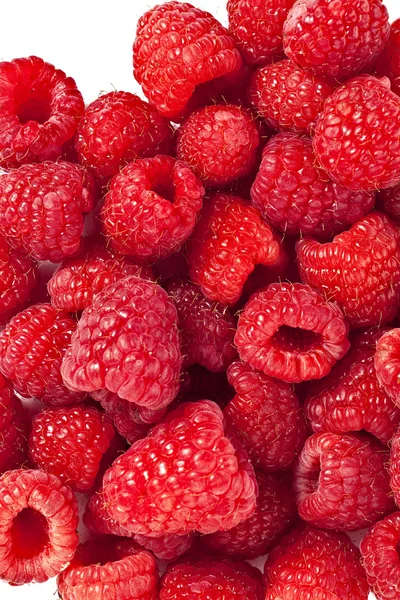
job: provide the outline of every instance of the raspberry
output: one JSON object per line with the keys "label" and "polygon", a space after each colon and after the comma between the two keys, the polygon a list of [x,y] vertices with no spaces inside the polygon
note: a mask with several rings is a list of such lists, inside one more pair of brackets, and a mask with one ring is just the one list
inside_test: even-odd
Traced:
{"label": "raspberry", "polygon": [[229,76],[233,76],[241,69],[242,59],[229,32],[209,13],[182,2],[170,1],[152,8],[142,16],[138,23],[133,52],[134,74],[151,104],[155,106],[162,115],[177,121],[189,109],[189,105],[196,105],[196,95],[207,96],[207,86],[215,97],[215,83],[229,86]]}
{"label": "raspberry", "polygon": [[159,153],[168,154],[171,147],[172,129],[167,121],[151,106],[136,95],[126,92],[112,92],[101,96],[87,107],[84,116],[78,125],[76,144],[79,160],[97,180],[104,181],[117,174],[123,166],[138,158],[152,157]]}
{"label": "raspberry", "polygon": [[84,112],[84,101],[72,78],[66,77],[65,73],[35,56],[0,63],[0,165],[7,168],[16,167],[23,163],[41,162],[45,160],[54,160],[61,156],[63,144],[74,135],[78,122]]}
{"label": "raspberry", "polygon": [[6,323],[19,310],[23,309],[36,285],[38,281],[38,273],[37,264],[27,256],[11,248],[5,240],[0,236],[0,326]]}
{"label": "raspberry", "polygon": [[322,237],[329,237],[340,232],[363,217],[371,211],[374,205],[375,197],[373,193],[361,191],[351,191],[330,180],[324,171],[317,166],[311,140],[289,133],[283,133],[273,137],[264,147],[261,165],[251,190],[252,203],[272,226],[288,234],[300,233],[311,234]]}
{"label": "raspberry", "polygon": [[228,0],[227,7],[229,18],[229,28],[245,61],[249,64],[266,64],[283,53],[282,34],[283,26],[290,8],[293,6],[294,0],[253,0],[249,2],[245,0]]}
{"label": "raspberry", "polygon": [[48,289],[52,304],[56,309],[68,312],[75,312],[80,311],[91,305],[94,295],[101,291],[110,284],[130,275],[140,276],[146,279],[153,279],[152,268],[145,266],[139,266],[129,259],[115,255],[111,250],[107,249],[103,243],[95,239],[78,258],[66,259],[53,275],[48,284]]}
{"label": "raspberry", "polygon": [[400,95],[400,20],[397,20],[392,23],[389,41],[380,55],[376,64],[376,71],[379,76],[386,76],[390,79],[392,91],[398,95]]}
{"label": "raspberry", "polygon": [[229,531],[219,532],[203,537],[202,540],[210,550],[233,557],[246,559],[255,558],[267,553],[296,520],[297,510],[289,486],[275,474],[266,474],[258,471],[256,475],[259,492],[256,509],[252,516]]}
{"label": "raspberry", "polygon": [[223,104],[208,106],[193,112],[178,130],[177,147],[177,157],[191,166],[195,174],[209,186],[223,186],[232,182],[236,179],[249,174],[255,164],[257,149],[260,143],[258,131],[251,114],[247,109],[232,105]]}
{"label": "raspberry", "polygon": [[297,0],[289,13],[283,28],[283,42],[285,53],[288,57],[301,67],[309,69],[317,74],[342,79],[362,71],[376,59],[389,39],[390,29],[388,12],[381,0],[339,0],[335,3],[328,0]]}
{"label": "raspberry", "polygon": [[239,318],[235,341],[240,357],[254,368],[263,371],[266,375],[288,382],[299,383],[303,381],[322,378],[329,373],[333,365],[345,355],[350,346],[348,339],[348,327],[339,308],[335,303],[326,301],[322,295],[304,284],[275,283],[252,297]]}
{"label": "raspberry", "polygon": [[43,582],[56,575],[66,566],[73,557],[78,543],[76,529],[78,525],[78,507],[74,496],[69,487],[63,485],[57,477],[40,471],[30,470],[13,470],[4,474],[0,479],[0,578],[15,585],[36,582]]}
{"label": "raspberry", "polygon": [[134,538],[137,543],[153,553],[158,559],[166,561],[174,561],[187,552],[192,548],[194,540],[194,536],[191,534],[180,536],[172,534],[157,538],[154,538],[141,535],[135,535]]}
{"label": "raspberry", "polygon": [[48,162],[35,165],[24,165],[0,177],[0,230],[12,247],[39,260],[57,262],[77,251],[80,247],[84,221],[83,213],[87,213],[93,208],[94,198],[93,179],[79,166],[63,162],[53,163]]}
{"label": "raspberry", "polygon": [[376,351],[374,361],[378,380],[385,390],[388,395],[392,398],[396,405],[400,407],[400,329],[394,329],[384,333],[377,343]]}
{"label": "raspberry", "polygon": [[22,466],[26,460],[27,439],[28,429],[28,421],[27,416],[20,400],[14,394],[10,385],[9,385],[0,374],[0,473]]}
{"label": "raspberry", "polygon": [[73,335],[71,345],[64,358],[61,370],[66,385],[72,390],[89,392],[106,389],[111,392],[118,394],[121,398],[153,410],[164,408],[173,400],[179,389],[179,378],[181,361],[176,309],[164,290],[155,283],[131,276],[108,286],[101,292],[95,296],[91,307],[85,309]]}
{"label": "raspberry", "polygon": [[384,444],[389,442],[400,422],[400,412],[378,381],[377,375],[374,364],[374,357],[376,344],[383,332],[379,329],[361,333],[353,338],[351,349],[344,359],[333,368],[330,374],[314,387],[305,404],[305,413],[314,432],[349,433],[363,430],[375,436]]}
{"label": "raspberry", "polygon": [[236,324],[234,319],[227,308],[207,299],[196,285],[182,279],[170,280],[166,287],[168,293],[175,303],[179,320],[179,327],[181,334],[181,350],[185,358],[183,366],[185,368],[195,363],[200,364],[210,371],[217,372],[224,372],[237,355],[233,342]]}
{"label": "raspberry", "polygon": [[314,150],[319,163],[336,182],[352,190],[372,191],[383,188],[391,187],[400,182],[400,98],[390,90],[390,81],[386,78],[380,80],[368,75],[364,75],[351,80],[335,91],[326,101],[317,123],[313,140]]}
{"label": "raspberry", "polygon": [[294,485],[300,517],[316,526],[328,529],[345,530],[355,530],[368,526],[392,510],[394,505],[390,495],[389,475],[385,468],[389,458],[387,448],[373,438],[354,434],[340,435],[329,433],[315,434],[307,439],[294,472]]}
{"label": "raspberry", "polygon": [[158,578],[157,565],[154,558],[149,552],[141,550],[133,541],[116,538],[109,538],[105,537],[98,540],[92,540],[80,545],[71,564],[58,578],[58,594],[64,600],[80,600],[97,597],[106,600],[117,599],[115,598],[134,600],[155,600],[157,596],[157,582]]}
{"label": "raspberry", "polygon": [[400,220],[400,186],[395,186],[395,187],[384,190],[379,191],[377,197],[377,203],[378,209],[385,213],[385,214],[398,223]]}
{"label": "raspberry", "polygon": [[168,568],[161,581],[159,600],[202,600],[207,597],[216,600],[264,600],[264,594],[260,572],[255,568],[244,562],[232,562],[228,560],[218,561],[207,559],[196,562],[190,561],[176,563]]}
{"label": "raspberry", "polygon": [[312,239],[301,239],[297,244],[297,251],[300,273],[303,281],[326,295],[329,299],[337,302],[342,309],[347,320],[353,328],[360,327],[372,327],[390,322],[395,317],[400,301],[400,232],[383,214],[371,213],[352,226],[350,230],[337,235],[332,242],[322,244]]}
{"label": "raspberry", "polygon": [[273,129],[291,130],[300,133],[306,133],[311,131],[319,114],[322,110],[326,99],[333,93],[334,88],[330,83],[300,68],[289,60],[283,60],[257,70],[253,75],[249,89],[249,97],[252,105],[259,115],[264,118]]}
{"label": "raspberry", "polygon": [[360,547],[362,557],[362,561],[365,569],[368,582],[373,592],[378,600],[395,600],[399,597],[400,591],[400,567],[398,551],[400,539],[400,512],[396,512],[375,524],[368,532],[361,542]]}
{"label": "raspberry", "polygon": [[367,600],[369,591],[364,571],[360,563],[359,551],[345,534],[334,532],[323,531],[310,527],[301,526],[286,536],[281,542],[271,553],[265,565],[264,582],[266,589],[265,600],[269,600],[319,598],[323,600]]}
{"label": "raspberry", "polygon": [[200,182],[187,165],[170,157],[159,155],[154,158],[139,160],[128,165],[112,179],[109,192],[106,196],[102,214],[104,229],[114,250],[122,254],[129,255],[141,261],[155,260],[177,252],[193,230],[198,214],[201,209],[204,190]]}
{"label": "raspberry", "polygon": [[114,429],[109,418],[94,408],[88,407],[67,407],[69,408],[48,409],[43,411],[33,419],[29,442],[30,458],[35,467],[57,476],[62,482],[67,484],[75,491],[83,493],[88,492],[93,486],[103,456],[108,449],[115,433]]}
{"label": "raspberry", "polygon": [[202,533],[212,533],[216,531],[229,529],[251,516],[256,504],[256,485],[253,468],[241,449],[236,447],[224,436],[223,415],[217,405],[209,401],[188,403],[169,414],[167,419],[154,427],[145,439],[137,441],[128,451],[118,459],[105,475],[103,481],[104,503],[109,517],[133,533],[158,537],[168,534],[184,535],[196,530]]}
{"label": "raspberry", "polygon": [[228,381],[235,387],[236,395],[228,404],[224,411],[224,416],[228,426],[238,438],[249,455],[254,464],[266,471],[276,471],[289,468],[302,447],[306,437],[306,427],[302,409],[292,387],[288,384],[271,378],[241,362],[235,362],[228,368]]}
{"label": "raspberry", "polygon": [[50,304],[35,304],[13,317],[0,334],[0,372],[11,381],[16,391],[26,398],[33,397],[45,403],[56,405],[73,403],[82,399],[84,395],[72,392],[64,386],[60,372],[61,363],[66,350],[70,343],[72,334],[76,327],[76,322],[67,315],[56,311]]}
{"label": "raspberry", "polygon": [[204,208],[199,222],[188,244],[188,258],[191,279],[200,286],[205,296],[224,305],[233,305],[239,300],[244,284],[257,263],[272,266],[280,261],[281,255],[280,246],[268,225],[263,222],[258,212],[239,197],[218,193]]}

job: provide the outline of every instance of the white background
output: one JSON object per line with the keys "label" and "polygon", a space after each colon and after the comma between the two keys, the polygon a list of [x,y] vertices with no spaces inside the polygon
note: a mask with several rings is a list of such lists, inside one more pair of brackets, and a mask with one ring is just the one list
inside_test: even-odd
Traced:
{"label": "white background", "polygon": [[[158,1],[138,0],[0,0],[1,10],[0,60],[9,60],[13,58],[35,55],[40,57],[61,69],[74,78],[87,104],[97,98],[100,93],[105,91],[120,90],[138,93],[140,89],[132,74],[132,45],[138,18]],[[53,600],[56,590],[55,581],[50,581],[45,584],[16,587],[12,587],[0,582],[0,600]],[[189,0],[193,4],[212,13],[226,25],[227,21],[224,2],[213,0]],[[385,0],[392,20],[400,17],[400,6],[397,0]]]}

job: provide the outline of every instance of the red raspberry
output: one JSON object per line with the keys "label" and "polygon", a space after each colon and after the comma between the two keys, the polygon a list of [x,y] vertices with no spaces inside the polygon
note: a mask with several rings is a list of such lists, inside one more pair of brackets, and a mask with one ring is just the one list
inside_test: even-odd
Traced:
{"label": "red raspberry", "polygon": [[83,398],[83,394],[77,394],[67,389],[63,384],[60,369],[63,357],[71,341],[71,337],[76,327],[76,322],[66,314],[58,312],[49,304],[36,304],[13,317],[0,334],[0,372],[11,381],[16,391],[26,398],[34,397],[42,402],[55,405],[70,404]]}
{"label": "red raspberry", "polygon": [[377,203],[378,209],[385,213],[385,214],[398,223],[400,222],[400,185],[384,190],[379,191],[377,197]]}
{"label": "red raspberry", "polygon": [[174,399],[179,389],[179,376],[182,361],[180,351],[176,309],[165,291],[155,283],[131,276],[110,285],[94,297],[92,306],[85,309],[72,338],[72,344],[65,355],[61,370],[65,383],[70,389],[90,392],[104,389],[117,394],[122,398],[153,410],[164,408]]}
{"label": "red raspberry", "polygon": [[297,64],[318,74],[342,79],[362,71],[376,59],[389,39],[390,29],[388,12],[381,0],[339,0],[335,3],[328,0],[297,0],[289,13],[283,28],[283,44],[286,55]]}
{"label": "red raspberry", "polygon": [[361,542],[360,547],[363,565],[365,569],[368,582],[373,592],[378,600],[397,600],[400,593],[400,564],[398,551],[400,540],[400,512],[396,512],[375,524],[368,532]]}
{"label": "red raspberry", "polygon": [[392,23],[389,41],[380,55],[376,64],[376,71],[379,76],[388,76],[391,82],[391,88],[394,93],[400,95],[400,19]]}
{"label": "red raspberry", "polygon": [[228,0],[227,7],[229,18],[229,28],[236,42],[245,61],[249,64],[266,64],[283,53],[282,31],[287,15],[295,0],[253,0],[249,2],[245,0]]}
{"label": "red raspberry", "polygon": [[118,92],[108,93],[99,97],[86,108],[85,114],[78,126],[76,144],[79,160],[97,180],[103,181],[117,174],[122,167],[136,159],[150,157],[160,153],[167,154],[171,148],[171,142],[173,130],[169,124],[154,108],[137,96],[128,92]]}
{"label": "red raspberry", "polygon": [[379,382],[374,364],[374,356],[377,342],[382,334],[382,330],[378,329],[361,333],[353,338],[351,349],[344,359],[334,367],[329,375],[313,388],[305,404],[305,413],[315,433],[328,432],[339,434],[359,431],[363,430],[375,436],[384,444],[389,442],[400,422],[400,409],[396,407]]}
{"label": "red raspberry", "polygon": [[28,431],[28,421],[27,416],[20,400],[14,394],[11,387],[0,374],[0,473],[22,466],[26,460],[27,439]]}
{"label": "red raspberry", "polygon": [[242,450],[235,447],[224,434],[223,415],[217,405],[209,401],[195,403],[188,403],[169,414],[166,420],[154,427],[145,439],[137,441],[128,452],[118,459],[105,475],[103,481],[104,502],[109,517],[133,533],[158,537],[168,534],[183,535],[196,530],[203,534],[232,528],[253,514],[256,503],[256,485],[253,468]]}
{"label": "red raspberry", "polygon": [[316,165],[316,160],[310,139],[289,133],[283,133],[273,137],[264,147],[261,165],[251,190],[252,203],[272,226],[288,234],[299,233],[311,234],[323,237],[329,237],[340,232],[363,217],[371,211],[374,205],[375,197],[373,193],[361,191],[351,191],[330,180],[326,173]]}
{"label": "red raspberry", "polygon": [[153,553],[158,559],[166,561],[174,561],[187,552],[192,548],[194,540],[193,534],[181,536],[171,534],[158,538],[154,538],[141,535],[135,535],[134,540],[140,545]]}
{"label": "red raspberry", "polygon": [[328,529],[345,530],[355,530],[368,526],[392,510],[394,505],[390,495],[389,475],[386,469],[389,457],[387,448],[373,438],[354,434],[340,435],[329,433],[315,434],[307,439],[294,472],[294,485],[300,517],[316,526]]}
{"label": "red raspberry", "polygon": [[5,473],[0,479],[0,578],[15,585],[36,582],[43,582],[60,573],[73,557],[78,543],[78,536],[76,532],[78,524],[78,507],[74,496],[69,487],[63,485],[58,478],[41,471],[29,470],[16,470]]}
{"label": "red raspberry", "polygon": [[93,179],[79,166],[63,162],[53,163],[47,162],[35,165],[24,165],[0,177],[0,230],[12,247],[39,260],[57,262],[77,251],[80,246],[84,223],[84,214],[93,209],[94,197]]}
{"label": "red raspberry", "polygon": [[235,341],[240,357],[254,368],[263,371],[266,375],[288,382],[298,383],[309,380],[320,379],[329,373],[333,365],[345,355],[350,346],[348,339],[348,327],[339,308],[335,303],[326,301],[322,295],[304,284],[275,283],[252,297],[239,317]]}
{"label": "red raspberry", "polygon": [[19,310],[23,309],[38,281],[38,273],[37,264],[28,257],[17,250],[12,249],[5,240],[0,236],[0,326],[4,324]]}
{"label": "red raspberry", "polygon": [[283,538],[280,544],[271,552],[265,565],[264,582],[266,589],[265,600],[298,599],[304,600],[314,598],[324,600],[367,600],[369,591],[364,571],[360,563],[359,551],[346,535],[341,533],[324,531],[308,527],[302,526]]}
{"label": "red raspberry", "polygon": [[210,371],[217,372],[224,372],[237,355],[233,342],[236,325],[235,320],[226,307],[207,299],[196,285],[182,279],[176,279],[169,282],[166,289],[175,303],[179,320],[179,327],[181,334],[181,350],[185,358],[183,366],[185,368],[195,363],[200,364]]}
{"label": "red raspberry", "polygon": [[189,561],[176,563],[168,568],[161,581],[159,596],[160,600],[202,600],[207,597],[216,600],[265,600],[260,571],[244,562],[233,562],[225,560],[219,562],[211,559],[205,559],[200,561]]}
{"label": "red raspberry", "polygon": [[385,390],[396,404],[400,408],[400,329],[394,329],[383,334],[377,344],[374,361],[378,380]]}
{"label": "red raspberry", "polygon": [[182,2],[170,1],[152,8],[142,16],[138,23],[133,52],[134,74],[148,100],[165,116],[178,120],[183,113],[189,109],[188,104],[196,104],[196,92],[202,96],[206,95],[206,84],[213,84],[209,90],[215,92],[215,82],[229,84],[229,76],[241,69],[242,59],[228,31],[209,13]]}
{"label": "red raspberry", "polygon": [[139,266],[130,259],[116,255],[99,241],[95,239],[78,258],[66,259],[53,275],[48,284],[48,289],[52,304],[56,309],[68,312],[75,312],[80,311],[91,305],[94,295],[101,291],[110,284],[130,275],[140,276],[146,279],[153,279],[152,269],[147,266]]}
{"label": "red raspberry", "polygon": [[237,106],[224,104],[208,106],[193,112],[178,130],[177,147],[177,157],[191,166],[195,174],[209,186],[223,186],[239,178],[249,174],[255,164],[257,151],[260,141],[258,131],[251,114],[248,110]]}
{"label": "red raspberry", "polygon": [[368,75],[364,75],[351,80],[335,91],[326,101],[317,123],[313,140],[314,150],[319,163],[336,182],[352,190],[374,191],[383,188],[391,187],[400,182],[400,98],[390,90],[390,81],[386,78],[380,80]]}
{"label": "red raspberry", "polygon": [[291,526],[295,522],[297,514],[296,506],[289,487],[277,474],[266,474],[258,471],[256,475],[259,492],[256,509],[251,517],[228,531],[219,531],[202,538],[203,543],[212,551],[237,558],[249,559],[258,557],[268,552]]}
{"label": "red raspberry", "polygon": [[128,165],[112,179],[109,192],[106,196],[102,213],[104,229],[114,249],[121,254],[130,255],[140,261],[155,260],[177,252],[193,230],[198,214],[201,209],[204,190],[200,182],[187,165],[168,156],[159,155],[154,158],[139,160]]}
{"label": "red raspberry", "polygon": [[314,125],[317,117],[323,108],[326,98],[332,94],[334,89],[332,85],[323,79],[303,70],[289,60],[283,60],[256,70],[252,78],[249,90],[249,97],[253,107],[261,117],[263,117],[272,128],[286,130],[292,130],[299,133],[305,133],[310,132]]}
{"label": "red raspberry", "polygon": [[131,540],[104,537],[97,540],[92,540],[80,545],[71,564],[58,578],[58,594],[64,600],[82,600],[96,597],[103,600],[127,599],[132,600],[156,600],[158,573],[156,561],[150,553],[142,550]]}
{"label": "red raspberry", "polygon": [[263,222],[258,212],[239,197],[218,193],[204,208],[199,222],[188,244],[188,258],[191,279],[200,286],[205,296],[224,305],[234,304],[239,300],[244,284],[257,263],[272,266],[280,261],[281,255],[280,246],[268,225]]}
{"label": "red raspberry", "polygon": [[289,384],[268,377],[259,371],[253,370],[250,366],[240,362],[235,362],[228,368],[228,381],[235,387],[236,395],[229,403],[224,411],[224,417],[228,426],[238,438],[255,465],[266,471],[277,471],[290,468],[296,456],[300,452],[306,437],[306,427],[303,412],[296,395]]}
{"label": "red raspberry", "polygon": [[115,434],[114,429],[108,417],[92,407],[67,407],[69,408],[48,409],[43,411],[33,419],[29,443],[30,458],[35,467],[57,476],[62,482],[67,484],[75,491],[83,493],[88,492],[93,486],[103,456],[108,449]]}
{"label": "red raspberry", "polygon": [[394,495],[394,499],[397,505],[400,506],[400,428],[393,436],[391,440],[390,446],[391,450],[390,455],[390,475],[391,477],[390,482],[392,491]]}
{"label": "red raspberry", "polygon": [[352,226],[350,230],[337,235],[332,242],[321,244],[315,240],[304,238],[297,243],[297,251],[300,273],[303,281],[326,295],[326,297],[337,302],[342,309],[347,320],[352,327],[371,327],[389,322],[395,317],[400,301],[400,231],[381,213],[371,213]]}
{"label": "red raspberry", "polygon": [[66,77],[65,73],[35,56],[0,63],[0,165],[8,168],[18,166],[23,163],[40,162],[46,160],[54,160],[61,156],[63,144],[73,136],[79,120],[84,112],[84,101],[72,78]]}

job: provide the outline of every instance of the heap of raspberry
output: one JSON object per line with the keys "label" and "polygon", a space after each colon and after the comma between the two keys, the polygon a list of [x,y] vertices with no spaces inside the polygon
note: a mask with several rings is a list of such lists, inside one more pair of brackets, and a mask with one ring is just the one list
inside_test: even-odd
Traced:
{"label": "heap of raspberry", "polygon": [[0,374],[0,430],[1,434],[0,439],[0,473],[13,469],[21,467],[26,462],[26,458],[28,427],[28,419],[20,400],[14,394],[12,388]]}

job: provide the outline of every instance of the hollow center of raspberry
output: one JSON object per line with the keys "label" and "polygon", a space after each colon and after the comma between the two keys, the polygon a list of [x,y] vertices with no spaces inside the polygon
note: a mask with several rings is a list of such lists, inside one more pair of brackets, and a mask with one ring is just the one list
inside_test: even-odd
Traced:
{"label": "hollow center of raspberry", "polygon": [[49,542],[48,527],[48,521],[41,513],[31,508],[26,508],[17,515],[12,524],[11,533],[13,552],[17,557],[29,559],[40,554],[45,548]]}
{"label": "hollow center of raspberry", "polygon": [[37,90],[32,89],[22,100],[17,108],[16,113],[21,124],[25,124],[29,121],[35,121],[42,124],[49,120],[51,113],[50,99],[46,95]]}
{"label": "hollow center of raspberry", "polygon": [[172,181],[165,180],[167,181],[161,181],[157,182],[152,186],[152,190],[161,197],[173,203],[175,199],[175,188]]}
{"label": "hollow center of raspberry", "polygon": [[322,339],[321,335],[312,331],[299,328],[294,328],[286,325],[282,325],[273,336],[272,343],[285,351],[300,352],[306,352],[314,348],[320,344]]}

